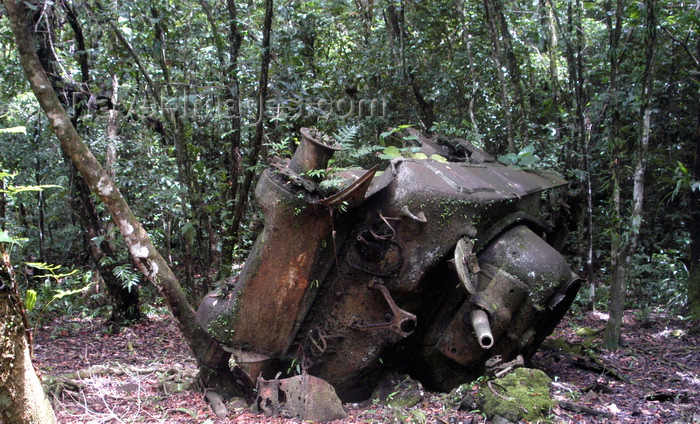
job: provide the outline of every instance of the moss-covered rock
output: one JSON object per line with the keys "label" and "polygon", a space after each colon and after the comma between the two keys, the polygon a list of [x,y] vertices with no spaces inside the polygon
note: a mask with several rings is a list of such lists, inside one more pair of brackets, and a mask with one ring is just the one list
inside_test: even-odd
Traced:
{"label": "moss-covered rock", "polygon": [[419,403],[423,398],[425,393],[421,383],[412,379],[407,375],[393,375],[388,375],[388,376],[379,382],[372,395],[372,399],[374,399],[380,404],[396,408],[409,408]]}
{"label": "moss-covered rock", "polygon": [[605,328],[603,327],[595,329],[594,328],[586,327],[581,327],[575,331],[575,334],[581,337],[592,337],[597,335],[603,332]]}
{"label": "moss-covered rock", "polygon": [[192,388],[196,387],[197,370],[191,369],[172,368],[167,371],[165,375],[159,378],[158,387],[167,394],[173,394],[192,389]]}
{"label": "moss-covered rock", "polygon": [[467,383],[468,384],[463,384],[455,388],[443,397],[443,401],[446,408],[457,410],[465,410],[469,411],[477,409],[476,399],[475,398],[478,387],[478,381]]}
{"label": "moss-covered rock", "polygon": [[564,352],[579,355],[583,354],[583,350],[581,345],[572,346],[565,339],[559,338],[547,338],[541,345],[540,350],[549,350],[557,352]]}
{"label": "moss-covered rock", "polygon": [[550,350],[556,352],[562,352],[566,354],[581,356],[587,356],[593,359],[600,359],[596,352],[596,348],[590,339],[586,339],[574,345],[571,344],[564,339],[559,338],[555,339],[548,338],[541,344],[540,350]]}
{"label": "moss-covered rock", "polygon": [[530,422],[545,422],[550,410],[555,404],[549,393],[549,386],[552,381],[542,370],[524,368],[518,368],[513,372],[500,379],[488,381],[482,384],[478,391],[477,402],[481,411],[491,418],[501,416],[512,422],[523,420]]}

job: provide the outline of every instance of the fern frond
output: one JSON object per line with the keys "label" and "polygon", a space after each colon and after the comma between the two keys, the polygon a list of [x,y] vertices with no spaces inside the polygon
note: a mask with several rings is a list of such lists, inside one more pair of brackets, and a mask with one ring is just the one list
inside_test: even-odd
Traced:
{"label": "fern frond", "polygon": [[338,144],[340,144],[344,146],[353,145],[357,139],[358,134],[360,129],[360,126],[352,124],[354,125],[347,125],[338,129],[334,136],[334,137]]}
{"label": "fern frond", "polygon": [[375,152],[379,151],[383,149],[383,147],[379,145],[364,145],[352,150],[350,153],[350,157],[355,158],[361,158],[367,155],[373,154]]}

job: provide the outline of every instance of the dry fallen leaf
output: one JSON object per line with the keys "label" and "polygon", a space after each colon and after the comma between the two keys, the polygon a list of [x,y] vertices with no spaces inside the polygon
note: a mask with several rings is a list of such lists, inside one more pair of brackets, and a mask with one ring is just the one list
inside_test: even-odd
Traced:
{"label": "dry fallen leaf", "polygon": [[607,406],[608,409],[611,413],[616,414],[620,413],[621,411],[617,406],[617,405],[613,403]]}

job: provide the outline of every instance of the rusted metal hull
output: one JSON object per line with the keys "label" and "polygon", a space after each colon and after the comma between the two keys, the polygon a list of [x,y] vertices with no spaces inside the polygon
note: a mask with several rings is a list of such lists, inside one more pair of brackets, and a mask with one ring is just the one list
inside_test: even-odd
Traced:
{"label": "rusted metal hull", "polygon": [[[520,353],[531,354],[565,312],[578,289],[577,279],[562,256],[545,241],[556,231],[553,210],[559,207],[557,194],[567,182],[552,173],[536,173],[507,167],[488,161],[443,163],[427,160],[394,161],[381,176],[348,191],[351,209],[341,215],[332,208],[343,203],[342,193],[329,202],[309,194],[309,183],[292,184],[296,175],[268,169],[262,177],[255,194],[265,213],[265,226],[232,292],[219,297],[221,304],[200,307],[198,318],[214,337],[242,358],[247,351],[261,356],[257,366],[250,366],[248,372],[270,378],[274,372],[288,370],[290,363],[331,383],[345,400],[367,397],[383,367],[391,366],[419,377],[428,387],[448,389],[481,373],[486,360],[498,353],[508,360]],[[364,202],[358,201],[358,191],[366,192]]]}

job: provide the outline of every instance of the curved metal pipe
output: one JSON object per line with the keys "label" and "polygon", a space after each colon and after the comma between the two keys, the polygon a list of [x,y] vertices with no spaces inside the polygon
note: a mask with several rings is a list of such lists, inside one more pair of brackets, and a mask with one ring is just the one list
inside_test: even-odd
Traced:
{"label": "curved metal pipe", "polygon": [[341,150],[341,146],[326,145],[320,137],[324,137],[321,133],[317,133],[307,128],[302,128],[300,131],[302,138],[300,143],[289,164],[289,168],[297,174],[302,174],[315,169],[322,169],[326,167],[328,162],[335,152]]}
{"label": "curved metal pipe", "polygon": [[480,309],[476,309],[471,312],[471,322],[476,334],[477,339],[480,345],[484,349],[488,349],[492,347],[494,343],[493,336],[486,312]]}

